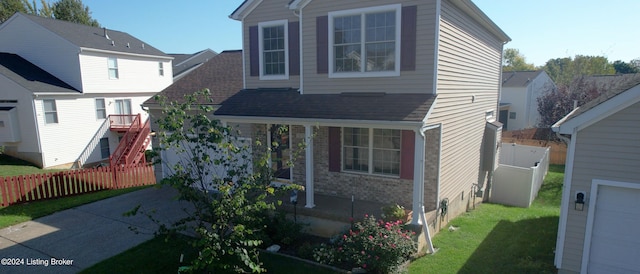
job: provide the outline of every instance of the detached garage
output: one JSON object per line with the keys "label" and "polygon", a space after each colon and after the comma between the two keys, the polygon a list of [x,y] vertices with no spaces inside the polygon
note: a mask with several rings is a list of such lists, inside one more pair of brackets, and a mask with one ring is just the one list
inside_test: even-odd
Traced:
{"label": "detached garage", "polygon": [[640,273],[640,76],[633,80],[576,109],[553,126],[553,130],[569,143],[556,248],[555,263],[559,273]]}

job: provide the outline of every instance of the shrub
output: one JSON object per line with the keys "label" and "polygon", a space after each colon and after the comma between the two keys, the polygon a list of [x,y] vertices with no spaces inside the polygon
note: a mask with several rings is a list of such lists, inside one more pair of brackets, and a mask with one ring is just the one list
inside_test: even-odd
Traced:
{"label": "shrub", "polygon": [[271,241],[277,244],[289,246],[301,239],[303,235],[302,230],[305,226],[303,224],[295,222],[287,218],[285,213],[281,212],[277,212],[267,220],[266,229],[267,234]]}
{"label": "shrub", "polygon": [[406,220],[407,215],[406,215],[404,207],[401,206],[396,204],[391,204],[393,205],[389,205],[382,207],[382,219],[385,221],[390,222],[394,222],[402,220],[402,221]]}
{"label": "shrub", "polygon": [[371,273],[390,273],[394,271],[414,254],[417,250],[417,246],[412,237],[415,233],[402,229],[401,225],[401,221],[390,222],[378,221],[372,216],[365,216],[365,219],[361,222],[354,224],[354,228],[346,233],[338,236],[331,246],[322,246],[316,249],[314,257],[319,263],[326,263],[348,268],[360,267]]}

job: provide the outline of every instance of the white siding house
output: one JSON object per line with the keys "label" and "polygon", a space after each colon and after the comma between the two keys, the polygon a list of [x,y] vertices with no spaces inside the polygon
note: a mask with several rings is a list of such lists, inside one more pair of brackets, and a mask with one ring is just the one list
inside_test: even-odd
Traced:
{"label": "white siding house", "polygon": [[552,79],[542,70],[537,71],[519,71],[503,72],[502,77],[502,88],[500,96],[500,103],[503,106],[500,113],[500,122],[503,123],[505,130],[517,130],[536,127],[539,121],[540,115],[537,109],[537,98],[541,96],[546,92],[554,89],[555,85]]}
{"label": "white siding house", "polygon": [[[140,105],[153,95],[172,83],[172,57],[123,32],[86,26],[62,21],[17,13],[0,26],[0,53],[3,57],[0,61],[0,108],[8,109],[12,108],[19,125],[10,128],[21,138],[9,138],[0,133],[0,146],[4,146],[7,154],[30,161],[43,168],[79,166],[104,161],[117,147],[124,130],[112,130],[113,120],[110,115],[118,114],[133,115],[140,114],[143,122],[147,119],[147,114]],[[6,112],[0,111],[0,120]]]}
{"label": "white siding house", "polygon": [[555,256],[555,264],[560,273],[637,273],[640,268],[640,260],[638,228],[640,224],[640,160],[640,92],[640,80],[635,80],[626,85],[610,90],[600,97],[578,108],[554,125],[553,129],[569,142]]}

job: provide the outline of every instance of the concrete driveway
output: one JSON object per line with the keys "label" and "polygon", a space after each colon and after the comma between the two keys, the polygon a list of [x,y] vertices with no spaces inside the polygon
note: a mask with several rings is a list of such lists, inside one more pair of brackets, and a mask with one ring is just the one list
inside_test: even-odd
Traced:
{"label": "concrete driveway", "polygon": [[[141,213],[131,217],[126,217],[122,214],[141,204],[141,210],[156,210],[156,218],[167,221],[176,220],[186,215],[184,209],[188,204],[173,199],[177,193],[174,189],[167,187],[161,188],[149,188],[114,197],[60,212],[31,221],[22,223],[0,230],[0,273],[76,273],[152,238],[158,226]],[[141,233],[135,234],[129,227],[135,227]]]}

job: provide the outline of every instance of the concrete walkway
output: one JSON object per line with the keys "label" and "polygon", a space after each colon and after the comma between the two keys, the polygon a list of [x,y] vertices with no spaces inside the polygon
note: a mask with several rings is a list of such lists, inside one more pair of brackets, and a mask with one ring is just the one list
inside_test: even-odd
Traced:
{"label": "concrete walkway", "polygon": [[[187,204],[173,199],[177,193],[174,189],[167,187],[162,188],[148,188],[63,211],[31,221],[22,223],[0,230],[0,273],[76,273],[97,263],[120,253],[152,238],[157,225],[142,213],[132,217],[126,217],[122,214],[130,210],[141,204],[141,210],[156,210],[155,217],[160,220],[176,220],[186,215],[183,209]],[[141,233],[135,234],[129,227],[135,227]],[[7,263],[20,264],[16,266],[8,266]]]}

